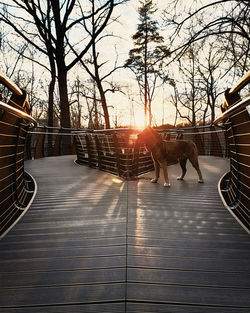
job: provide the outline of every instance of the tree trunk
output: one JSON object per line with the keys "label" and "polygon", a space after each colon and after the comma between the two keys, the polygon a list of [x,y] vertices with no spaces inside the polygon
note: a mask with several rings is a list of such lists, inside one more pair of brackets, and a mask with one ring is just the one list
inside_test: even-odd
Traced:
{"label": "tree trunk", "polygon": [[[48,54],[50,66],[51,79],[48,90],[48,127],[52,127],[48,129],[51,133],[53,132],[54,120],[54,92],[56,80],[56,72],[55,63],[52,50],[50,45],[48,45],[47,51],[48,49]],[[52,154],[53,146],[53,135],[48,135],[48,155],[51,156]]]}
{"label": "tree trunk", "polygon": [[[54,118],[54,93],[55,81],[55,77],[52,77],[49,86],[49,90],[48,109],[48,125],[49,129],[48,130],[50,133],[53,132]],[[52,135],[48,135],[48,152],[49,156],[51,156],[53,147],[52,148],[53,140]]]}
{"label": "tree trunk", "polygon": [[152,103],[151,99],[148,100],[148,104],[149,118],[149,125],[151,128],[152,122],[152,116],[151,103]]}
{"label": "tree trunk", "polygon": [[110,125],[109,115],[106,99],[103,89],[101,84],[97,84],[99,92],[100,92],[101,102],[104,114],[105,123],[106,127],[106,129],[110,129],[111,128]]}
{"label": "tree trunk", "polygon": [[147,23],[146,25],[145,36],[145,40],[144,57],[144,94],[145,92],[144,99],[145,103],[144,104],[144,127],[148,126],[147,125],[147,117],[148,99],[148,83],[147,78],[147,66],[148,48],[148,38]]}
{"label": "tree trunk", "polygon": [[68,97],[67,86],[67,72],[65,71],[58,73],[58,79],[59,93],[60,99],[61,119],[61,127],[66,128],[70,128],[70,114]]}
{"label": "tree trunk", "polygon": [[49,91],[48,108],[48,125],[49,127],[53,127],[54,123],[54,95],[53,97],[54,92],[55,82],[55,78],[52,78],[50,83],[49,86]]}
{"label": "tree trunk", "polygon": [[147,125],[147,104],[148,106],[147,101],[148,103],[147,98],[147,91],[146,76],[146,70],[145,72],[145,79],[144,94],[144,127],[148,126]]}
{"label": "tree trunk", "polygon": [[145,60],[144,75],[144,127],[148,126],[147,125],[147,111],[148,103],[148,99],[147,94],[148,96],[147,80],[147,73],[146,56],[146,52],[145,54],[145,58],[144,62]]}
{"label": "tree trunk", "polygon": [[[69,128],[71,127],[70,118],[70,114],[68,97],[67,86],[67,72],[65,71],[61,71],[59,72],[58,73],[58,82],[60,99],[61,121],[61,127],[65,128]],[[62,137],[62,144],[61,148],[62,154],[71,154],[71,137],[67,135],[66,135]],[[70,133],[70,130],[66,130],[64,131]]]}
{"label": "tree trunk", "polygon": [[[93,78],[95,81],[100,95],[102,107],[104,115],[106,129],[110,129],[111,128],[110,123],[108,108],[105,94],[103,89],[102,82],[99,75],[99,68],[97,58],[96,46],[96,42],[94,40],[92,44],[93,62],[95,70],[95,75]],[[93,25],[93,29],[92,31],[94,36],[95,34],[95,29],[94,14],[93,16],[92,25]]]}
{"label": "tree trunk", "polygon": [[94,127],[95,129],[99,129],[100,127],[99,128],[98,112],[97,102],[96,95],[96,86],[97,85],[93,84],[94,92],[93,100],[94,110]]}

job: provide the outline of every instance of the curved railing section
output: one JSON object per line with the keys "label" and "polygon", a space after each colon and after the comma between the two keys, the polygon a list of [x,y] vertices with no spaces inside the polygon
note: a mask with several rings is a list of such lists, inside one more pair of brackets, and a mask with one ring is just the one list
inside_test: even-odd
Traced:
{"label": "curved railing section", "polygon": [[241,81],[230,90],[226,91],[225,96],[225,101],[222,107],[222,112],[224,112],[215,122],[216,125],[221,124],[224,126],[229,145],[230,165],[230,171],[223,176],[220,181],[218,187],[223,203],[230,212],[246,230],[250,234],[250,96],[241,96],[244,87],[250,83],[250,72],[245,75]]}
{"label": "curved railing section", "polygon": [[[79,131],[79,129],[57,127],[39,126],[41,125],[35,127],[35,128],[28,132],[26,143],[26,148],[25,150],[27,159],[34,159],[52,156],[59,156],[67,154],[76,154],[72,131]],[[65,137],[70,137],[70,140],[64,141]]]}
{"label": "curved railing section", "polygon": [[107,130],[87,132],[78,132],[74,134],[74,138],[77,152],[77,158],[76,163],[89,166],[93,168],[98,168],[103,171],[109,172],[125,179],[132,179],[141,174],[153,170],[153,164],[149,153],[142,147],[135,151],[134,144],[137,137],[136,134],[138,131],[131,129],[118,129],[114,130]]}
{"label": "curved railing section", "polygon": [[0,196],[0,238],[6,234],[27,210],[35,195],[36,185],[32,177],[24,171],[24,156],[25,142],[29,128],[36,126],[36,121],[30,115],[31,109],[25,91],[20,89],[4,75],[0,72]]}
{"label": "curved railing section", "polygon": [[[74,137],[77,155],[77,163],[83,165],[109,172],[125,179],[133,179],[137,176],[147,172],[152,171],[154,167],[150,153],[143,147],[136,147],[135,143],[139,129],[117,129],[93,131],[87,131],[75,132]],[[180,138],[193,140],[196,144],[200,155],[211,155],[215,156],[226,157],[228,153],[227,146],[223,130],[214,126],[205,126],[207,127],[186,128],[184,129],[158,130],[162,137],[177,141]]]}

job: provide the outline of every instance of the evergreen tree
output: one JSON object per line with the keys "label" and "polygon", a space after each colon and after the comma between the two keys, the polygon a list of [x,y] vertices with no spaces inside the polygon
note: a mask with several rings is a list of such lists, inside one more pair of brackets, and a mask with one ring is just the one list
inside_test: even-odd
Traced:
{"label": "evergreen tree", "polygon": [[[165,39],[160,35],[158,22],[154,19],[152,17],[157,10],[152,0],[141,0],[139,9],[138,10],[140,23],[137,26],[137,32],[132,37],[135,48],[129,51],[129,57],[124,66],[131,69],[134,73],[140,90],[140,94],[144,102],[144,124],[147,125],[147,118],[148,120],[148,124],[151,125],[152,119],[151,105],[155,90],[160,79],[166,80],[167,78],[163,70],[164,61],[165,57],[170,55],[169,50],[163,43]],[[148,118],[146,117],[148,112]]]}

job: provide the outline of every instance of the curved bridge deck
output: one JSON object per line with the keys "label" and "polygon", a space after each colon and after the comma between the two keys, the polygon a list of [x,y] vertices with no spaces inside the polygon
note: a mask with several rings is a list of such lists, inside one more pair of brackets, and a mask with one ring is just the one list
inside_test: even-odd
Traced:
{"label": "curved bridge deck", "polygon": [[5,313],[46,313],[109,312],[220,313],[234,313],[249,312],[250,304],[250,245],[249,236],[238,224],[223,206],[217,191],[217,182],[229,165],[227,161],[217,157],[200,157],[200,161],[205,183],[197,184],[196,174],[189,164],[186,181],[177,181],[176,177],[180,170],[177,164],[168,168],[172,185],[170,189],[162,187],[162,181],[158,184],[150,184],[149,179],[153,174],[146,174],[137,181],[123,181],[109,174],[75,164],[73,156],[40,159],[26,162],[26,170],[34,176],[38,185],[38,192],[34,202],[28,212],[0,243],[0,312]]}

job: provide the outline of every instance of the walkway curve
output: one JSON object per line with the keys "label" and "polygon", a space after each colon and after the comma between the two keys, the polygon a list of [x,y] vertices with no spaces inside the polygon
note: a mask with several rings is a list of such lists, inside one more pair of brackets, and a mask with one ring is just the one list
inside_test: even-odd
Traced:
{"label": "walkway curve", "polygon": [[126,182],[112,175],[73,163],[76,156],[65,156],[39,159],[26,162],[25,167],[36,179],[38,187],[38,193],[28,212],[0,242],[0,313],[39,313],[118,312],[211,313],[249,313],[250,303],[250,247],[249,236],[225,209],[220,199],[217,189],[219,178],[229,169],[228,161],[217,157],[200,157],[200,161],[205,183],[197,185],[197,178],[193,168],[189,166],[185,181],[176,181],[179,171],[178,165],[168,167],[172,188],[164,188],[161,180],[158,184],[151,184],[149,180],[153,173],[146,174],[137,181]]}

